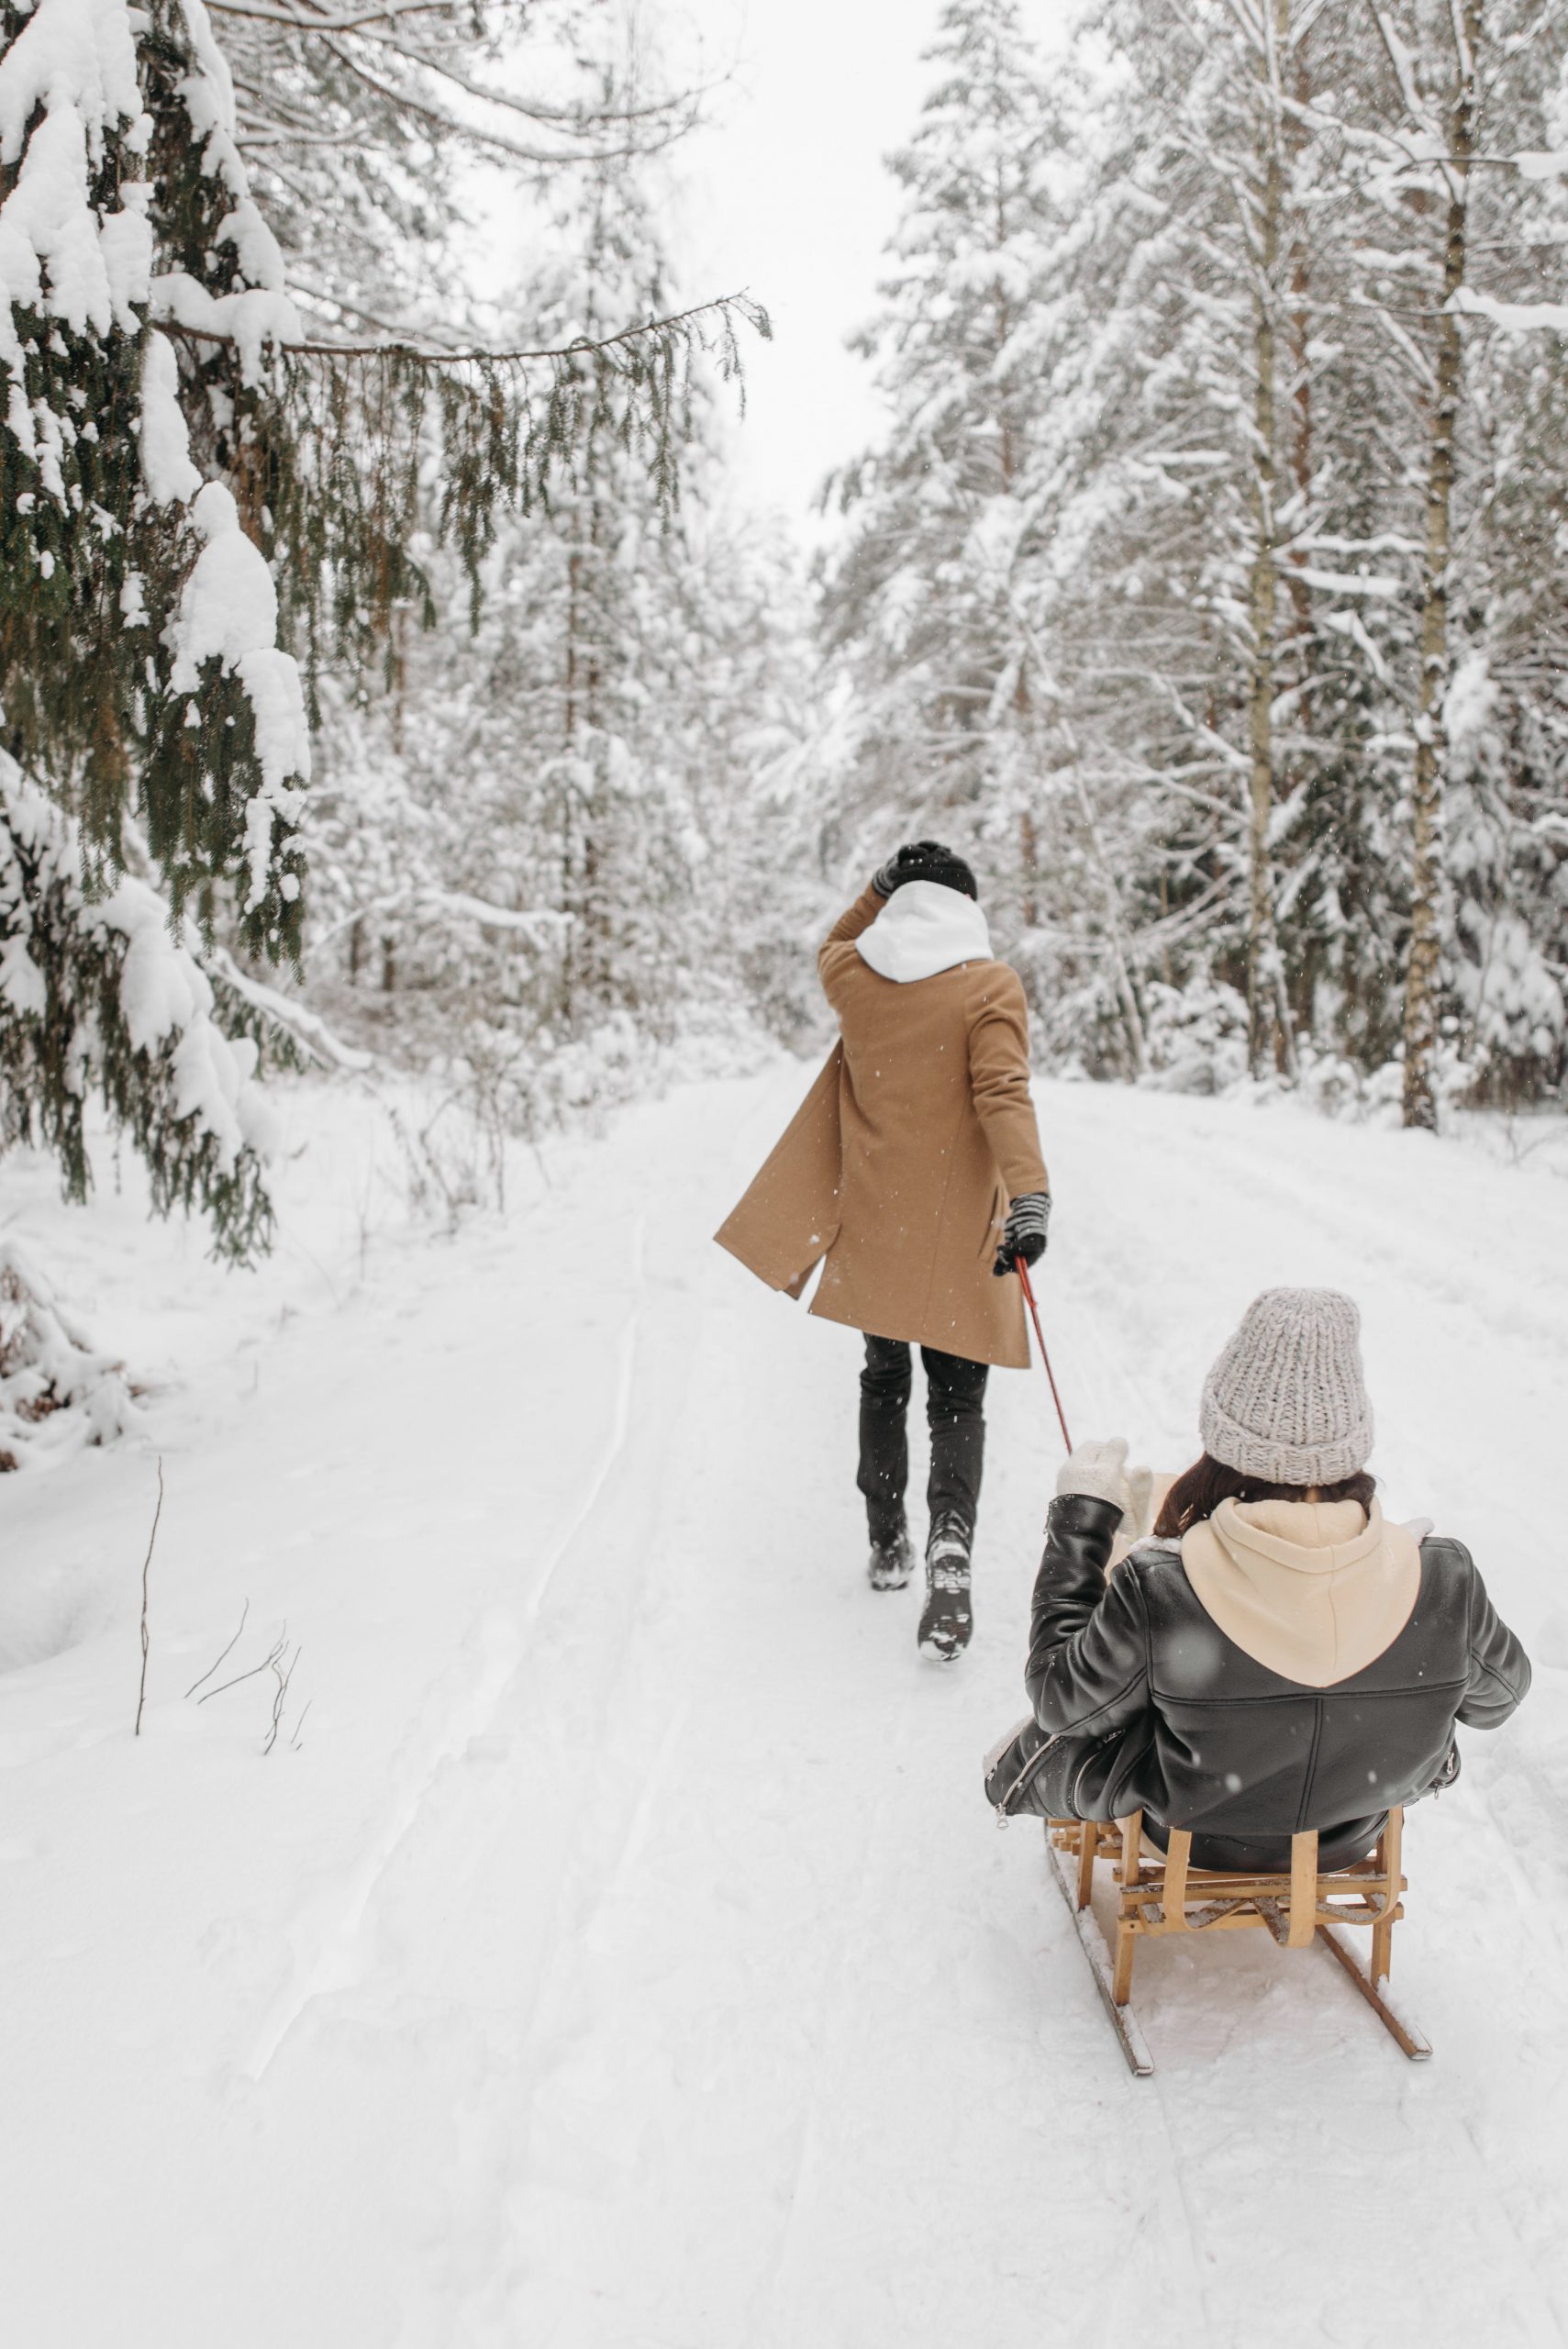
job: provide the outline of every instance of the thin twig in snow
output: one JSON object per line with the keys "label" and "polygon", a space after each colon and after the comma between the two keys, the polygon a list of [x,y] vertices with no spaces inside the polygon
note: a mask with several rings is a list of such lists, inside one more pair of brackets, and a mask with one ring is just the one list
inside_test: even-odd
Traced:
{"label": "thin twig in snow", "polygon": [[249,1598],[244,1600],[239,1624],[234,1635],[206,1672],[185,1691],[187,1699],[212,1676],[238,1643],[244,1631],[249,1609]]}
{"label": "thin twig in snow", "polygon": [[141,1575],[140,1640],[141,1660],[138,1703],[133,1735],[139,1736],[145,1700],[150,1651],[149,1608],[149,1574],[163,1502],[164,1486],[161,1455],[157,1460],[158,1482],[158,1497]]}
{"label": "thin twig in snow", "polygon": [[257,1676],[270,1668],[282,1654],[286,1644],[286,1625],[274,1646],[257,1666],[208,1691],[196,1701],[202,1704],[252,1677]]}
{"label": "thin twig in snow", "polygon": [[262,1749],[263,1754],[270,1754],[276,1743],[290,1682],[303,1649],[297,1643],[294,1653],[285,1669],[281,1661],[281,1646],[270,1660],[276,1685],[272,1706],[271,1728]]}

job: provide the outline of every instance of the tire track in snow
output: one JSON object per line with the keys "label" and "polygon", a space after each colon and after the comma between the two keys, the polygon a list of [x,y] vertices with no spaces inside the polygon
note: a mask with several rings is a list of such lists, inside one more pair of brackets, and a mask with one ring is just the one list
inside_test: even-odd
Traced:
{"label": "tire track in snow", "polygon": [[[787,2206],[769,2271],[759,2280],[754,2299],[756,2332],[748,2327],[749,2337],[786,2349],[798,2338],[779,2303],[798,2253],[803,2207],[815,2188],[823,2132],[824,2091],[829,2066],[841,2080],[845,2049],[852,2032],[849,1969],[851,1943],[865,1937],[866,1919],[874,1915],[884,1888],[876,1867],[867,1865],[884,1843],[883,1830],[892,1805],[892,1783],[884,1776],[860,1838],[853,1873],[857,1887],[854,1902],[838,1935],[824,1998],[824,2016],[805,2104],[796,2121]],[[897,1735],[889,1750],[908,1751],[906,1732],[916,1709],[912,1689],[895,1710]],[[806,2349],[821,2349],[806,2336]]]}
{"label": "tire track in snow", "polygon": [[[709,1363],[705,1334],[714,1297],[733,1269],[710,1245],[703,1229],[695,1283],[678,1254],[672,1266],[673,1303],[684,1302],[685,1331],[675,1316],[662,1341],[675,1371],[647,1394],[629,1440],[651,1452],[649,1475],[639,1483],[636,1521],[615,1572],[618,1634],[613,1651],[595,1650],[594,1725],[584,1724],[580,1746],[586,1782],[573,1808],[573,1834],[552,1854],[547,1909],[539,1918],[530,1986],[505,2060],[487,2090],[486,2102],[504,2121],[490,2135],[480,2191],[494,2212],[498,2252],[489,2269],[448,2303],[449,2337],[510,2349],[525,2322],[535,2338],[555,2338],[505,2235],[504,2212],[525,2210],[538,2165],[532,2136],[543,2088],[579,2054],[583,2035],[577,2011],[585,1952],[596,1924],[638,1865],[664,1798],[669,1774],[694,1710],[693,1693],[678,1691],[651,1751],[622,1725],[628,1680],[636,1682],[646,1630],[631,1599],[673,1549],[664,1495],[688,1395],[695,1391],[701,1424],[704,1370],[722,1380],[728,1364]],[[740,1180],[759,1146],[757,1135],[776,1116],[774,1086],[767,1083],[749,1117],[727,1122],[724,1136]],[[639,2319],[639,2346],[664,2339]],[[634,1773],[639,1788],[628,1810],[624,1788]]]}
{"label": "tire track in snow", "polygon": [[290,1976],[265,2016],[241,2073],[259,2084],[291,2031],[312,2001],[351,1987],[363,1974],[363,1932],[376,1893],[443,1772],[492,1728],[526,1660],[526,1633],[536,1624],[562,1564],[589,1523],[627,1445],[631,1421],[639,1339],[649,1297],[645,1259],[646,1216],[638,1216],[632,1247],[633,1305],[617,1341],[617,1369],[612,1425],[577,1508],[546,1553],[528,1598],[516,1613],[495,1604],[474,1619],[464,1644],[480,1648],[479,1664],[461,1672],[455,1699],[443,1692],[434,1709],[440,1715],[432,1733],[406,1744],[392,1793],[349,1876],[297,1919],[289,1934],[296,1952]]}

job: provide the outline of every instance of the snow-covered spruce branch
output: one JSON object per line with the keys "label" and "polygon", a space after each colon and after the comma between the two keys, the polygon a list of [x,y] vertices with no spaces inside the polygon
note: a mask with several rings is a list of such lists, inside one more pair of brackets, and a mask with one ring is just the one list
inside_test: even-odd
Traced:
{"label": "snow-covered spruce branch", "polygon": [[[413,47],[392,33],[372,34],[373,42],[419,70],[434,73],[467,95],[532,121],[573,131],[584,143],[538,159],[555,163],[615,161],[646,153],[695,125],[699,92],[683,92],[637,106],[553,107],[478,81],[459,69],[449,51]],[[612,125],[619,127],[657,125],[657,139],[638,138],[616,147],[586,143],[599,128]],[[448,118],[454,136],[466,143],[494,144],[495,136],[470,121]],[[515,151],[506,141],[501,142],[506,151]]]}
{"label": "snow-covered spruce branch", "polygon": [[272,1223],[261,1168],[272,1141],[273,1121],[253,1081],[259,1054],[250,1036],[227,1036],[216,1019],[212,983],[181,937],[172,936],[168,904],[150,884],[127,873],[101,896],[89,891],[81,829],[0,751],[0,1141],[42,1143],[59,1158],[68,1197],[84,1200],[93,1183],[83,1112],[94,1091],[148,1163],[155,1212],[205,1205],[213,1216],[219,1251],[242,1259],[266,1247]]}
{"label": "snow-covered spruce branch", "polygon": [[0,1474],[62,1460],[82,1448],[112,1442],[135,1424],[135,1396],[122,1362],[95,1349],[68,1318],[50,1285],[14,1241],[0,1241]]}
{"label": "snow-covered spruce branch", "polygon": [[[364,6],[339,11],[281,0],[208,0],[211,16],[282,28],[307,38],[331,42],[345,35],[363,34],[422,72],[434,72],[470,95],[533,121],[587,138],[602,128],[645,124],[662,126],[683,118],[707,92],[706,88],[683,89],[637,104],[556,103],[475,80],[460,71],[452,60],[473,46],[472,33],[455,31],[452,0],[367,0]],[[554,160],[605,161],[604,149],[583,147]],[[472,122],[452,122],[451,128],[461,138],[485,137]],[[422,41],[406,37],[421,18],[431,24],[431,38]]]}
{"label": "snow-covered spruce branch", "polygon": [[[339,40],[328,39],[324,45],[330,59],[373,99],[400,116],[418,121],[434,139],[489,153],[535,169],[560,168],[581,162],[607,163],[633,159],[656,142],[636,141],[614,148],[585,150],[572,149],[553,150],[528,144],[507,134],[476,126],[413,95],[409,91],[372,72],[362,59],[350,53]],[[417,65],[425,61],[417,58],[407,61]]]}
{"label": "snow-covered spruce branch", "polygon": [[304,34],[323,37],[388,26],[408,17],[433,14],[432,0],[372,0],[372,5],[338,14],[306,8],[268,6],[265,0],[210,0],[211,15],[284,27]]}
{"label": "snow-covered spruce branch", "polygon": [[[388,124],[404,132],[413,123],[446,148],[482,151],[534,168],[603,167],[660,151],[695,126],[709,88],[703,85],[654,93],[621,92],[601,70],[594,95],[556,100],[498,83],[493,71],[499,53],[491,11],[444,0],[214,0],[213,14],[228,27],[236,52],[235,85],[244,100],[238,129],[241,147],[251,149],[267,139],[286,83],[327,93],[332,107],[342,106],[350,84],[364,95],[363,119],[348,136],[382,144]],[[511,117],[556,134],[557,145],[530,144],[497,125],[497,117]],[[468,103],[451,107],[441,103],[442,85]]]}
{"label": "snow-covered spruce branch", "polygon": [[344,1042],[317,1013],[242,972],[228,949],[217,944],[198,952],[198,959],[208,973],[309,1061],[351,1072],[362,1072],[373,1066],[373,1056]]}

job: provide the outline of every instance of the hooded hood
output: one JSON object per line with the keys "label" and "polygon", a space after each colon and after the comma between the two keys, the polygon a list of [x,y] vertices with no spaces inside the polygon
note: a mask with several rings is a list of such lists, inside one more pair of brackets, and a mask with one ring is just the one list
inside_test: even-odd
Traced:
{"label": "hooded hood", "polygon": [[1353,1500],[1322,1503],[1277,1500],[1242,1503],[1228,1498],[1205,1520],[1182,1536],[1181,1553],[1187,1578],[1205,1610],[1232,1642],[1265,1667],[1299,1685],[1325,1688],[1361,1671],[1391,1645],[1411,1617],[1420,1585],[1419,1545],[1415,1529],[1387,1524],[1374,1500],[1369,1515]]}
{"label": "hooded hood", "polygon": [[930,881],[914,881],[902,884],[854,942],[867,965],[884,978],[902,984],[919,981],[962,963],[994,959],[986,918],[978,904],[958,890]]}

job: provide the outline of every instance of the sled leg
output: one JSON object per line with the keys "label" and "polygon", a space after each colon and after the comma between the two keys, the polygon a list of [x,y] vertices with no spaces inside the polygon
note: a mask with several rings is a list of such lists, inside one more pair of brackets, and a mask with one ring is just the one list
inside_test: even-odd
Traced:
{"label": "sled leg", "polygon": [[1096,1823],[1086,1821],[1081,1824],[1076,1907],[1081,1910],[1090,1905],[1098,1841],[1098,1831]]}
{"label": "sled leg", "polygon": [[1129,2002],[1135,1950],[1133,1934],[1124,1920],[1118,1922],[1111,1984],[1111,1996],[1118,2009],[1125,2008]]}
{"label": "sled leg", "polygon": [[[1392,1809],[1377,1848],[1377,1868],[1390,1880],[1388,1898],[1393,1909],[1396,1909],[1402,1866],[1402,1809]],[[1387,1979],[1390,1973],[1394,1913],[1373,1928],[1369,1974],[1373,1986]]]}
{"label": "sled leg", "polygon": [[[1052,1874],[1072,1917],[1077,1936],[1130,2071],[1137,2078],[1151,2076],[1154,2066],[1137,2018],[1126,2000],[1125,1987],[1120,2001],[1117,1997],[1111,1956],[1091,1905],[1079,1906],[1076,1871],[1070,1872],[1055,1846],[1049,1851]],[[1130,1976],[1131,1934],[1125,1936],[1128,1954],[1127,1973]]]}
{"label": "sled leg", "polygon": [[[1429,2041],[1412,2019],[1396,2011],[1385,1994],[1379,1990],[1376,1978],[1366,1973],[1334,1927],[1319,1925],[1317,1933],[1407,2058],[1419,2063],[1429,2059],[1432,2051]],[[1376,1933],[1385,1929],[1374,1928],[1374,1954]]]}

